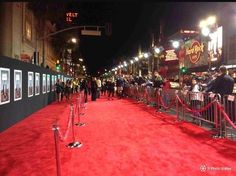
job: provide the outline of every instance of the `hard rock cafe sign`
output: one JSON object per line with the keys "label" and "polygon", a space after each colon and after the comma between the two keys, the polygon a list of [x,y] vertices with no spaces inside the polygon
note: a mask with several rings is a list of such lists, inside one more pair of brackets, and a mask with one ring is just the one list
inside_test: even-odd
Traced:
{"label": "hard rock cafe sign", "polygon": [[189,48],[186,48],[186,56],[188,56],[191,62],[195,64],[200,60],[200,57],[201,55],[204,51],[204,46],[201,42],[201,44],[197,41],[195,39],[195,42],[194,40]]}

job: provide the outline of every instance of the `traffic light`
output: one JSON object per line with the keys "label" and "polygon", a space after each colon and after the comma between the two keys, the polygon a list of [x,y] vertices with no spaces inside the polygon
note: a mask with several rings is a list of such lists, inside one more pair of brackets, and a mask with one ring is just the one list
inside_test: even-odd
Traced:
{"label": "traffic light", "polygon": [[56,65],[56,69],[58,72],[61,68],[60,64],[58,62]]}
{"label": "traffic light", "polygon": [[187,73],[187,71],[188,71],[186,67],[181,67],[180,72],[183,74]]}

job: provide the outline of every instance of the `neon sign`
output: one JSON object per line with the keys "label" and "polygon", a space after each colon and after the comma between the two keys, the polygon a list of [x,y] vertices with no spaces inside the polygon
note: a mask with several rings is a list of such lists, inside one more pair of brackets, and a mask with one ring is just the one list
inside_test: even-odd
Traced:
{"label": "neon sign", "polygon": [[72,22],[73,20],[73,18],[77,18],[78,17],[78,13],[71,12],[67,12],[69,13],[66,13],[66,22]]}
{"label": "neon sign", "polygon": [[200,57],[204,50],[204,46],[201,42],[201,44],[197,41],[193,41],[192,45],[190,46],[192,47],[186,48],[186,55],[189,56],[190,61],[195,64],[199,61]]}
{"label": "neon sign", "polygon": [[175,52],[175,50],[166,50],[166,54],[165,59],[166,57],[165,61],[178,60],[177,56]]}

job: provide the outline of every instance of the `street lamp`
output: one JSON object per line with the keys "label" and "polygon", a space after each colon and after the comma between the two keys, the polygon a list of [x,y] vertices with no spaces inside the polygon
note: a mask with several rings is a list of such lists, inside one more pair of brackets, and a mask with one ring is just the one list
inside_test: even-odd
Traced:
{"label": "street lamp", "polygon": [[155,48],[154,50],[158,55],[160,52],[160,48]]}
{"label": "street lamp", "polygon": [[179,41],[174,41],[173,40],[172,45],[175,49],[179,48],[180,44]]}
{"label": "street lamp", "polygon": [[207,18],[207,24],[210,25],[214,25],[216,22],[216,17],[215,16],[211,16]]}
{"label": "street lamp", "polygon": [[[212,41],[212,39],[210,35],[211,35],[211,32],[216,30],[217,29],[217,25],[216,18],[215,16],[209,16],[207,19],[203,20],[199,23],[199,27],[201,28],[201,32],[204,37],[206,37],[206,38],[208,42],[211,41]],[[211,57],[208,61],[209,66],[209,70],[211,70],[211,60],[212,62]]]}
{"label": "street lamp", "polygon": [[144,53],[144,57],[147,58],[149,57],[148,53]]}
{"label": "street lamp", "polygon": [[143,56],[143,54],[140,54],[139,56],[140,60]]}
{"label": "street lamp", "polygon": [[210,33],[210,31],[211,29],[217,27],[215,26],[216,22],[216,17],[214,16],[209,16],[207,19],[200,21],[199,26],[201,29],[201,31],[204,36],[208,36]]}
{"label": "street lamp", "polygon": [[77,39],[75,38],[73,38],[71,39],[72,43],[77,43]]}
{"label": "street lamp", "polygon": [[207,27],[205,27],[201,29],[201,33],[206,37],[210,34],[210,29]]}

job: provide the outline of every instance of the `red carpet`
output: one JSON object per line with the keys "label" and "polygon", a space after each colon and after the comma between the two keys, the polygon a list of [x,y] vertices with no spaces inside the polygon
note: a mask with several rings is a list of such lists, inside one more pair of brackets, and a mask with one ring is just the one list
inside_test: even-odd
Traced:
{"label": "red carpet", "polygon": [[[236,143],[226,139],[214,139],[210,137],[210,133],[201,128],[189,123],[185,123],[175,122],[175,117],[169,116],[163,113],[155,113],[154,109],[146,107],[131,100],[123,99],[110,101],[102,98],[95,102],[89,102],[86,114],[81,120],[87,124],[83,127],[75,127],[77,140],[83,142],[83,147],[76,149],[69,149],[64,146],[71,141],[71,137],[64,143],[60,142],[62,176],[177,176],[191,176],[220,175],[224,176],[231,175],[236,175]],[[65,103],[53,103],[3,132],[0,135],[0,176],[52,176],[56,175],[55,150],[52,126],[56,119],[60,119],[61,130],[64,132],[69,111],[69,106]]]}

